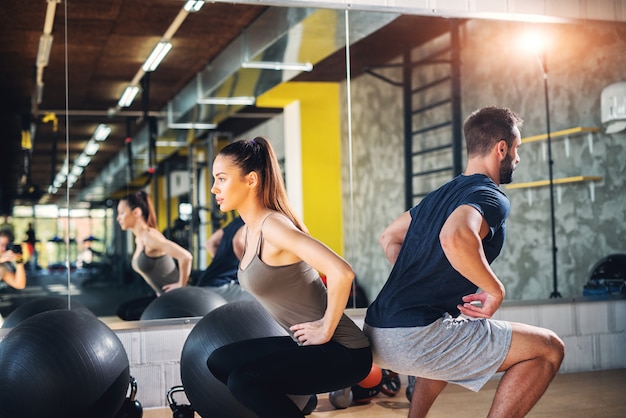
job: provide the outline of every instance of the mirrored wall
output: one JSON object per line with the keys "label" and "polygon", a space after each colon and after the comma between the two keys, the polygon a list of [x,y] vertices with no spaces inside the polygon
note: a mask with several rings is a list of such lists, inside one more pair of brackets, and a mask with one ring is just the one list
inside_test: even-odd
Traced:
{"label": "mirrored wall", "polygon": [[[528,186],[504,188],[512,203],[505,248],[493,267],[507,288],[507,299],[531,301],[551,298],[556,286],[563,299],[580,297],[594,265],[605,256],[625,251],[621,237],[626,233],[625,153],[624,133],[606,134],[601,116],[601,92],[606,86],[625,79],[626,24],[594,22],[531,23],[507,20],[449,19],[392,13],[292,8],[269,12],[291,23],[282,42],[255,45],[262,35],[237,38],[261,60],[275,59],[333,64],[335,71],[328,75],[289,70],[261,72],[249,89],[257,99],[257,107],[299,102],[301,160],[293,156],[292,113],[279,112],[233,138],[267,135],[280,151],[285,167],[301,174],[294,188],[293,177],[286,176],[287,185],[301,194],[293,197],[313,235],[328,243],[351,263],[358,277],[352,306],[366,306],[381,288],[391,269],[376,241],[385,226],[423,196],[455,175],[454,154],[447,148],[463,118],[477,108],[490,105],[510,107],[525,119],[522,136],[532,139],[524,143],[514,182]],[[105,208],[67,212],[78,203],[73,200],[50,216],[21,209],[14,213],[18,229],[34,218],[38,239],[39,267],[46,270],[38,284],[45,286],[70,282],[69,296],[78,303],[89,304],[102,316],[112,315],[120,302],[145,296],[151,291],[131,269],[129,257],[134,244],[130,233],[123,233],[115,221],[115,199]],[[142,186],[156,198],[161,231],[180,235],[196,256],[195,270],[203,270],[210,261],[200,246],[220,218],[211,210],[210,173],[211,150],[195,154],[206,166],[193,173],[195,189],[173,196],[169,177],[162,171]],[[169,143],[155,150],[183,156],[171,161],[170,172],[189,173],[189,136],[200,135],[191,141],[219,141],[205,129],[168,129],[168,111],[158,122],[159,139]],[[553,136],[555,178],[592,178],[560,185],[556,189],[555,224],[558,272],[553,274],[549,188],[535,184],[548,178],[546,142],[535,138],[546,133],[548,118]],[[549,113],[545,111],[544,74],[534,52],[523,49],[522,39],[529,31],[538,31],[546,43]],[[200,112],[207,121],[259,117],[248,113],[220,115],[209,109],[192,106],[177,112],[177,123],[192,123]],[[245,80],[236,73],[222,74],[219,89],[234,89]],[[309,89],[319,82],[337,90],[313,101]],[[337,120],[317,119],[315,106],[338,109]],[[336,171],[337,193],[320,190],[320,183]],[[91,247],[93,272],[78,266],[80,254]],[[147,159],[136,154],[135,173],[143,173]],[[220,70],[214,66],[201,75],[209,84]],[[191,223],[180,208],[190,204],[197,216]],[[337,226],[329,233],[325,210],[331,210]],[[72,266],[69,273],[49,268],[68,260]],[[328,137],[322,125],[337,126],[336,138]],[[442,148],[424,158],[422,150]],[[452,98],[460,104],[460,114],[453,109]],[[324,209],[315,205],[325,201]]]}

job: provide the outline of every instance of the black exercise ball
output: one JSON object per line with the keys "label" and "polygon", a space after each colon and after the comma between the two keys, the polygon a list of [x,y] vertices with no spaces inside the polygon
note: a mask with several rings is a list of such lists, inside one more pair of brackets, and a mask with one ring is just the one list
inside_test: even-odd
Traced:
{"label": "black exercise ball", "polygon": [[34,417],[59,418],[110,418],[119,410],[125,399],[130,379],[128,356],[120,340],[108,326],[92,315],[72,310],[52,310],[37,314],[23,321],[6,334],[0,345],[0,418],[30,418]]}
{"label": "black exercise ball", "polygon": [[[67,298],[49,296],[51,297],[45,297],[37,298],[24,303],[19,306],[9,314],[2,325],[2,328],[12,328],[14,327],[24,320],[40,313],[55,310],[68,310],[68,303]],[[71,302],[70,306],[70,310],[74,310],[95,316],[90,310],[80,303],[75,302]]]}
{"label": "black exercise ball", "polygon": [[227,301],[220,295],[206,287],[187,286],[169,291],[158,297],[149,304],[141,315],[140,320],[193,317],[202,317],[214,309],[227,303]]}
{"label": "black exercise ball", "polygon": [[[257,416],[239,403],[230,393],[227,387],[212,375],[207,366],[208,357],[216,349],[224,345],[248,339],[276,336],[287,335],[286,331],[274,320],[256,300],[249,301],[234,301],[217,308],[206,315],[194,326],[186,340],[182,350],[180,366],[182,383],[187,397],[193,408],[201,417],[240,418],[252,418]],[[294,396],[290,398],[303,410],[311,396]]]}

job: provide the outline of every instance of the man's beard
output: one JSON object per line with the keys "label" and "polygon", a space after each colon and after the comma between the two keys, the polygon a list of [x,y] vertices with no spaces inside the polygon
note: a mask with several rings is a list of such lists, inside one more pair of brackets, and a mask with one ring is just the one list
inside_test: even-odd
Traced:
{"label": "man's beard", "polygon": [[508,153],[504,160],[501,162],[500,167],[499,176],[500,184],[508,184],[512,182],[513,172],[515,169],[513,165],[513,160]]}

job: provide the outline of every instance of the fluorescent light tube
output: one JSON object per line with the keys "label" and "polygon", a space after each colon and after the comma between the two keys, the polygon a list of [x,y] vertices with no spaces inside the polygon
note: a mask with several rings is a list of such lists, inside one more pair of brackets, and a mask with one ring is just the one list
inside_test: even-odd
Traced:
{"label": "fluorescent light tube", "polygon": [[91,156],[95,155],[97,152],[99,148],[99,142],[92,138],[87,144],[84,150],[85,154]]}
{"label": "fluorescent light tube", "polygon": [[84,167],[86,166],[90,163],[91,159],[92,158],[84,153],[83,153],[79,155],[75,161],[75,164]]}
{"label": "fluorescent light tube", "polygon": [[109,135],[111,131],[111,129],[108,125],[104,124],[99,124],[94,133],[93,138],[98,141],[104,141]]}
{"label": "fluorescent light tube", "polygon": [[77,164],[73,166],[71,172],[70,170],[70,175],[73,175],[77,177],[81,175],[83,173],[84,169],[85,168]]}
{"label": "fluorescent light tube", "polygon": [[227,105],[251,105],[255,104],[255,97],[250,97],[242,96],[240,97],[211,97],[198,99],[197,102],[199,104],[204,104]]}
{"label": "fluorescent light tube", "polygon": [[202,0],[188,0],[183,7],[185,11],[189,12],[190,13],[198,12],[203,6],[205,2]]}
{"label": "fluorescent light tube", "polygon": [[281,62],[259,61],[248,61],[241,64],[242,68],[260,69],[279,70],[288,70],[303,71],[308,72],[312,71],[313,65],[310,63],[293,63]]}
{"label": "fluorescent light tube", "polygon": [[165,41],[160,41],[155,47],[145,62],[142,67],[143,71],[148,72],[154,71],[159,66],[161,62],[170,51],[172,47],[172,43]]}
{"label": "fluorescent light tube", "polygon": [[62,186],[66,179],[66,176],[61,174],[62,173],[58,173],[53,182],[53,186],[57,187],[55,188],[59,188]]}
{"label": "fluorescent light tube", "polygon": [[37,82],[36,87],[36,96],[37,104],[41,104],[41,103],[43,96],[44,83],[41,83]]}
{"label": "fluorescent light tube", "polygon": [[67,158],[66,160],[65,158],[64,163],[60,171],[60,174],[66,177],[69,172],[69,164]]}
{"label": "fluorescent light tube", "polygon": [[119,107],[128,107],[131,105],[139,91],[139,87],[135,85],[130,85],[125,88],[125,89],[123,93],[118,102]]}
{"label": "fluorescent light tube", "polygon": [[211,130],[209,129],[214,129],[218,126],[216,124],[208,123],[169,123],[168,126],[169,129],[204,129]]}
{"label": "fluorescent light tube", "polygon": [[71,188],[77,180],[78,176],[76,176],[70,173],[70,175],[68,175],[67,182],[68,187]]}
{"label": "fluorescent light tube", "polygon": [[44,67],[48,65],[53,39],[53,36],[50,34],[42,34],[40,37],[39,46],[37,56],[37,67]]}

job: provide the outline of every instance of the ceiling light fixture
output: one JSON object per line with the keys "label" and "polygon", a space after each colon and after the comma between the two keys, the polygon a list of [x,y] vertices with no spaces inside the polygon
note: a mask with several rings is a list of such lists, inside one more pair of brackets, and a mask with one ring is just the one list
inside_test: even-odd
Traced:
{"label": "ceiling light fixture", "polygon": [[72,169],[70,173],[71,174],[78,177],[79,176],[83,173],[84,169],[82,166],[75,164]]}
{"label": "ceiling light fixture", "polygon": [[201,98],[197,100],[197,104],[203,104],[226,105],[255,105],[256,97],[246,96],[240,96],[238,97],[215,97]]}
{"label": "ceiling light fixture", "polygon": [[205,2],[204,0],[188,0],[183,7],[186,12],[193,13],[198,12],[203,6]]}
{"label": "ceiling light fixture", "polygon": [[99,148],[99,142],[92,138],[87,144],[84,150],[84,151],[86,155],[92,156],[96,154]]}
{"label": "ceiling light fixture", "polygon": [[48,189],[48,194],[55,194],[62,185],[67,181],[68,188],[71,188],[79,177],[83,174],[85,167],[91,162],[91,158],[96,154],[100,146],[100,142],[105,141],[111,132],[111,128],[105,124],[99,124],[95,130],[94,133],[87,143],[83,151],[75,160],[71,170],[69,168],[69,164],[66,158],[61,169],[57,174]]}
{"label": "ceiling light fixture", "polygon": [[40,104],[43,98],[43,94],[44,84],[45,83],[37,81],[36,84],[36,100],[37,104]]}
{"label": "ceiling light fixture", "polygon": [[53,35],[44,33],[40,37],[38,50],[37,57],[37,66],[44,67],[48,65],[53,39]]}
{"label": "ceiling light fixture", "polygon": [[218,126],[216,124],[208,123],[168,123],[168,128],[171,129],[204,129],[209,130],[214,129]]}
{"label": "ceiling light fixture", "polygon": [[62,186],[65,181],[66,177],[67,176],[60,173],[58,173],[55,177],[54,181],[53,182],[53,186],[58,189],[59,188]]}
{"label": "ceiling light fixture", "polygon": [[152,51],[147,59],[144,63],[142,67],[143,71],[148,72],[155,71],[162,61],[172,48],[172,44],[169,41],[161,40],[155,47]]}
{"label": "ceiling light fixture", "polygon": [[293,63],[283,62],[261,61],[245,61],[247,62],[242,62],[241,66],[242,68],[255,69],[282,70],[289,70],[311,72],[314,66],[310,63]]}
{"label": "ceiling light fixture", "polygon": [[139,87],[135,85],[128,85],[125,89],[120,98],[117,105],[121,108],[130,106],[134,100],[139,91]]}
{"label": "ceiling light fixture", "polygon": [[73,186],[76,181],[78,177],[79,176],[73,175],[75,174],[70,173],[67,178],[67,184],[69,188],[73,187]]}
{"label": "ceiling light fixture", "polygon": [[94,133],[93,138],[97,141],[104,141],[109,135],[111,131],[111,129],[108,125],[104,124],[99,124]]}
{"label": "ceiling light fixture", "polygon": [[82,166],[80,167],[85,167],[90,163],[91,159],[92,158],[84,153],[81,153],[77,158],[75,161],[75,165]]}

